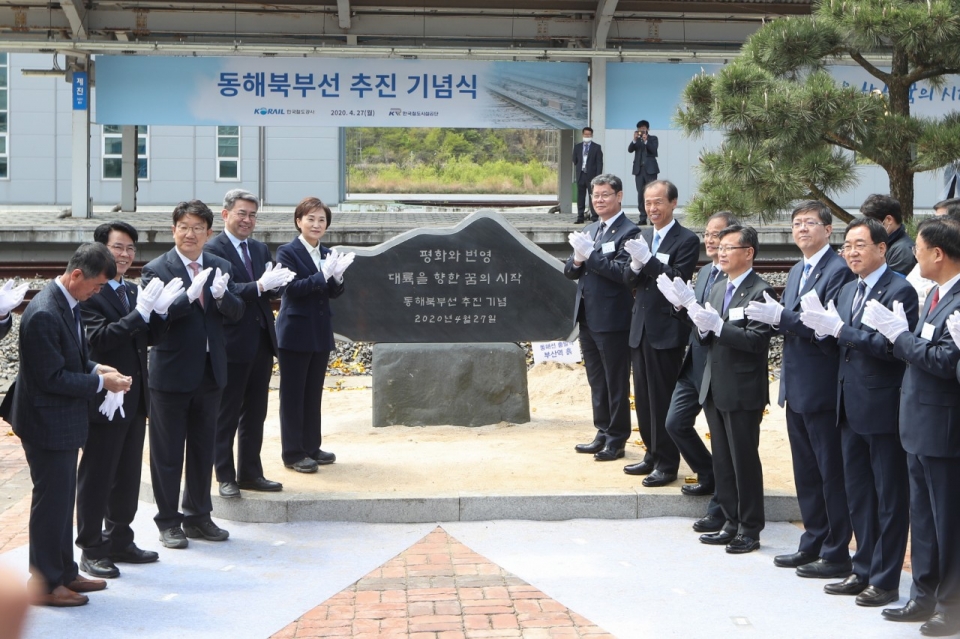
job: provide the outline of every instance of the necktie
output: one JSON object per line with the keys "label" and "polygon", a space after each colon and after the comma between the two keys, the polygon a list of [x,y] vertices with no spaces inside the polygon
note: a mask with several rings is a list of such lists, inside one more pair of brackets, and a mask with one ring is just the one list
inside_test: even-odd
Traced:
{"label": "necktie", "polygon": [[719,270],[716,266],[712,267],[705,288],[703,297],[701,301],[709,299],[710,293],[715,283],[719,273]]}
{"label": "necktie", "polygon": [[81,317],[81,313],[80,308],[78,303],[72,309],[75,320],[76,329],[77,331],[78,337],[82,345],[84,337],[82,330]]}
{"label": "necktie", "polygon": [[255,281],[254,270],[253,272],[252,264],[246,241],[242,241],[240,245],[242,252],[243,260],[246,271],[251,281]]}
{"label": "necktie", "polygon": [[811,263],[807,263],[804,267],[801,277],[799,285],[798,294],[802,291],[804,287],[812,267]]}
{"label": "necktie", "polygon": [[728,282],[723,302],[722,313],[726,313],[728,307],[732,299],[735,288],[733,282]]}
{"label": "necktie", "polygon": [[933,313],[940,300],[939,291],[939,285],[935,290],[933,296],[931,304],[927,314],[927,318]]}
{"label": "necktie", "polygon": [[659,233],[655,231],[654,233],[652,246],[651,249],[651,253],[656,254],[660,244],[660,237]]}
{"label": "necktie", "polygon": [[860,279],[857,288],[851,311],[851,320],[855,319],[861,312],[864,304],[867,286],[864,280]]}
{"label": "necktie", "polygon": [[[195,262],[190,262],[189,264],[190,270],[191,268],[193,278],[196,278],[200,271],[200,267],[199,263]],[[202,308],[205,308],[204,299],[204,292],[200,292],[202,293],[198,299]]]}
{"label": "necktie", "polygon": [[130,307],[125,285],[121,283],[116,289],[116,293],[119,298],[124,309],[126,313],[130,313]]}
{"label": "necktie", "polygon": [[601,222],[595,237],[595,244],[600,241],[605,231],[606,226],[605,222]]}

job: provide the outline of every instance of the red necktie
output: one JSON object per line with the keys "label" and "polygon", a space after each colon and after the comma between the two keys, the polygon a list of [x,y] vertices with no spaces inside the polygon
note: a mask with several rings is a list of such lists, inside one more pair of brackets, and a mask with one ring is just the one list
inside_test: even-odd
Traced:
{"label": "red necktie", "polygon": [[928,317],[933,313],[940,300],[939,291],[939,287],[937,287],[932,298],[932,302],[927,314]]}

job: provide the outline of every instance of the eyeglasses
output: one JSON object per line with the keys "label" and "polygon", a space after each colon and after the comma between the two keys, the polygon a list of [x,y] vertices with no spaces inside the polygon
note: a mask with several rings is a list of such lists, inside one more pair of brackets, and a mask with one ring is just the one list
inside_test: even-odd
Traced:
{"label": "eyeglasses", "polygon": [[112,251],[119,254],[136,254],[136,245],[128,245],[112,244],[107,247]]}
{"label": "eyeglasses", "polygon": [[752,248],[751,246],[738,246],[722,245],[717,248],[718,253],[726,253],[733,250],[739,249],[743,249]]}
{"label": "eyeglasses", "polygon": [[876,243],[857,242],[852,244],[846,243],[841,246],[841,252],[844,253],[854,250],[858,252],[863,252],[867,246],[876,246]]}
{"label": "eyeglasses", "polygon": [[719,232],[709,233],[704,231],[701,235],[702,238],[706,240],[708,239],[719,240],[720,236],[721,236]]}
{"label": "eyeglasses", "polygon": [[252,212],[250,213],[237,211],[232,213],[238,218],[242,220],[248,220],[255,221],[257,218],[257,212]]}
{"label": "eyeglasses", "polygon": [[196,235],[200,235],[205,234],[208,230],[206,226],[196,226],[190,227],[183,225],[176,225],[176,231],[183,234],[187,234],[191,232]]}
{"label": "eyeglasses", "polygon": [[591,196],[593,200],[603,201],[614,198],[617,194],[614,192],[605,192],[601,193],[597,192],[593,192]]}
{"label": "eyeglasses", "polygon": [[821,222],[810,220],[797,220],[792,223],[792,229],[811,228],[817,226],[825,226],[825,224]]}

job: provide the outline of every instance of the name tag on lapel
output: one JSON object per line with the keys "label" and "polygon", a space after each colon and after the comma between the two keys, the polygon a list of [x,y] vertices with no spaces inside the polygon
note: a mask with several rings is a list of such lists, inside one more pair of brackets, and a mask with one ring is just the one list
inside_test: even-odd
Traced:
{"label": "name tag on lapel", "polygon": [[616,250],[614,241],[604,242],[601,246],[601,250],[604,255],[612,253]]}
{"label": "name tag on lapel", "polygon": [[935,329],[934,325],[927,322],[926,321],[923,325],[921,332],[920,337],[928,341],[932,340],[934,335]]}
{"label": "name tag on lapel", "polygon": [[664,264],[669,264],[670,258],[670,254],[669,254],[659,252],[655,254],[657,260]]}
{"label": "name tag on lapel", "polygon": [[729,321],[739,321],[745,319],[744,311],[744,307],[737,307],[728,309],[728,317]]}

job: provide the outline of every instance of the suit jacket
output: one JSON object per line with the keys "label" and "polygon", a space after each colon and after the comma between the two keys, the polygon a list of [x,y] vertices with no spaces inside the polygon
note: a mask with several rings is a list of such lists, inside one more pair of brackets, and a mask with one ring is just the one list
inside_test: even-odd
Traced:
{"label": "suit jacket", "polygon": [[24,441],[45,450],[73,450],[85,445],[88,429],[87,402],[95,397],[100,381],[95,371],[97,364],[88,358],[86,341],[78,334],[73,313],[66,298],[55,281],[51,281],[30,302],[21,318],[19,344],[20,368],[15,384],[11,418],[14,432]]}
{"label": "suit jacket", "polygon": [[226,320],[224,324],[228,362],[249,363],[255,358],[259,341],[259,332],[262,326],[266,328],[269,334],[273,354],[277,356],[277,340],[274,317],[270,301],[280,296],[280,292],[276,290],[258,293],[257,281],[264,273],[266,263],[273,260],[269,249],[265,243],[251,239],[246,240],[250,256],[254,279],[250,278],[242,259],[230,239],[224,231],[204,244],[204,253],[211,253],[230,262],[232,270],[231,280],[235,285],[235,292],[245,304],[244,315],[237,321]]}
{"label": "suit jacket", "polygon": [[[330,301],[343,294],[345,285],[332,279],[326,280],[301,241],[297,239],[278,248],[277,261],[297,274],[294,279],[284,289],[276,326],[279,348],[304,352],[322,352],[335,350]],[[321,256],[324,260],[331,250],[320,244]]]}
{"label": "suit jacket", "polygon": [[151,334],[159,335],[164,326],[163,320],[151,313],[149,325],[136,309],[138,290],[136,284],[123,280],[131,311],[126,312],[118,295],[109,284],[105,284],[100,292],[81,304],[82,315],[91,356],[97,362],[114,367],[123,374],[132,377],[131,389],[124,395],[124,418],[118,410],[111,422],[97,410],[105,396],[104,390],[89,404],[89,419],[91,423],[113,424],[130,422],[137,414],[138,408],[144,414],[149,414],[149,394],[146,387],[147,373],[147,346],[152,343]]}
{"label": "suit jacket", "polygon": [[[221,389],[227,384],[227,369],[224,324],[225,320],[240,321],[246,305],[233,293],[234,287],[232,282],[220,300],[215,300],[209,290],[217,268],[232,275],[230,263],[211,254],[203,254],[203,268],[212,267],[203,290],[204,307],[198,301],[190,302],[185,290],[168,309],[165,331],[153,348],[149,360],[149,387],[158,391],[187,393],[196,390],[203,380],[208,349],[215,379]],[[182,279],[186,290],[192,282],[186,267],[174,248],[150,262],[143,268],[141,281],[144,286],[155,277],[167,283],[178,276]]]}
{"label": "suit jacket", "polygon": [[832,250],[828,250],[810,272],[802,290],[797,291],[804,266],[802,259],[793,266],[788,275],[782,302],[784,307],[777,333],[784,335],[784,341],[780,390],[778,402],[781,407],[788,403],[792,411],[800,413],[810,413],[836,409],[837,404],[836,372],[839,365],[838,354],[834,348],[825,348],[815,336],[814,331],[800,322],[800,297],[814,289],[822,303],[826,306],[828,300],[835,299],[843,285],[855,278],[847,266],[845,260]]}
{"label": "suit jacket", "polygon": [[[955,285],[939,302],[933,313],[929,311],[933,296],[929,295],[914,331],[901,334],[893,344],[893,354],[907,362],[901,388],[900,411],[900,434],[903,447],[910,454],[936,457],[960,457],[960,385],[955,374],[960,360],[960,347],[955,343],[946,327],[946,319],[960,307],[960,286]],[[922,338],[925,323],[934,326],[930,340]]]}
{"label": "suit jacket", "polygon": [[[659,350],[678,348],[686,344],[690,334],[690,326],[676,319],[671,305],[657,288],[656,279],[663,272],[670,278],[679,277],[684,281],[691,280],[699,255],[699,240],[695,233],[676,222],[666,235],[662,237],[656,253],[669,256],[665,264],[655,255],[650,258],[638,274],[633,272],[628,263],[623,271],[625,284],[633,290],[634,298],[629,343],[632,348],[638,347],[645,332],[651,346]],[[640,233],[652,248],[654,228],[646,227]]]}
{"label": "suit jacket", "polygon": [[[701,384],[700,403],[704,403],[709,391],[718,410],[724,412],[748,410],[762,410],[769,402],[768,359],[769,343],[773,330],[770,325],[745,319],[729,320],[730,309],[745,308],[751,300],[763,301],[763,291],[773,293],[772,288],[753,270],[735,290],[728,308],[721,316],[724,322],[720,335],[710,332],[700,340],[709,347]],[[722,309],[726,286],[714,286],[710,295],[710,303],[716,309]]]}
{"label": "suit jacket", "polygon": [[628,147],[628,152],[635,154],[633,159],[632,172],[633,175],[640,175],[642,169],[643,173],[657,175],[660,171],[657,159],[658,155],[658,137],[653,135],[648,135],[646,146],[639,138],[635,141],[631,141]]}
{"label": "suit jacket", "polygon": [[573,150],[572,157],[576,182],[579,184],[587,183],[595,177],[603,172],[603,155],[601,146],[594,141],[591,143],[586,164],[586,169],[583,168],[583,142],[576,144]]}
{"label": "suit jacket", "polygon": [[[580,267],[575,266],[573,255],[566,261],[564,275],[569,279],[578,281],[573,320],[576,325],[582,307],[588,327],[594,331],[603,332],[626,331],[630,329],[630,312],[633,302],[630,290],[623,282],[624,268],[629,269],[630,256],[623,248],[626,241],[636,236],[640,229],[629,220],[625,214],[621,214],[614,223],[605,230],[602,236],[595,241],[595,249]],[[600,222],[595,222],[585,227],[585,232],[593,238],[599,229]],[[606,254],[602,253],[602,243],[613,242],[614,250]]]}
{"label": "suit jacket", "polygon": [[[892,346],[885,337],[874,329],[862,324],[862,312],[851,319],[852,306],[857,289],[857,280],[853,280],[842,287],[837,304],[837,310],[844,323],[838,336],[839,360],[837,402],[838,420],[842,408],[849,426],[856,433],[864,435],[897,433],[901,385],[905,368],[905,363],[893,355]],[[916,327],[919,309],[917,293],[907,281],[888,268],[881,276],[865,301],[874,300],[891,309],[895,300],[903,304],[911,332]]]}
{"label": "suit jacket", "polygon": [[[680,377],[687,377],[692,380],[699,393],[707,357],[708,347],[699,341],[695,333],[691,332],[688,341],[688,348],[685,354],[681,367]],[[697,302],[702,305],[706,302],[706,287],[710,272],[714,265],[711,261],[700,269],[694,287],[694,291]],[[719,286],[725,287],[726,279],[726,274],[720,271],[715,280],[714,287]],[[677,315],[679,320],[685,322],[689,328],[695,330],[686,314],[681,312]]]}

